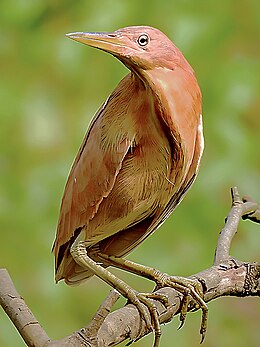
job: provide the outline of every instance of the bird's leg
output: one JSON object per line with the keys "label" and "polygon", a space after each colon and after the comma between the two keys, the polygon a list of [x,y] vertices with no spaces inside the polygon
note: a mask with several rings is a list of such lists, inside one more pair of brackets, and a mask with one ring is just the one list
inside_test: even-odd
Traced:
{"label": "bird's leg", "polygon": [[[154,281],[157,285],[156,289],[164,287],[171,287],[180,292],[183,296],[180,314],[180,320],[181,322],[180,327],[183,325],[186,317],[191,297],[194,300],[196,304],[195,308],[201,308],[202,312],[202,318],[200,330],[201,337],[201,341],[205,340],[204,339],[207,327],[208,309],[206,304],[203,298],[203,293],[200,284],[195,279],[191,279],[177,276],[171,276],[167,274],[148,266],[141,265],[125,259],[119,257],[107,255],[102,253],[98,253],[99,258],[103,259],[109,264],[116,267],[133,273],[149,279]],[[156,298],[156,295],[153,297]]]}
{"label": "bird's leg", "polygon": [[[77,241],[77,239],[71,247],[70,251],[73,258],[78,264],[84,268],[88,269],[115,289],[123,296],[131,302],[137,309],[144,320],[146,324],[149,331],[154,330],[155,336],[154,347],[158,347],[161,333],[159,320],[158,313],[154,304],[151,300],[141,293],[139,293],[122,280],[118,278],[109,271],[97,263],[92,259],[88,255],[85,241]],[[150,311],[151,321],[147,311],[144,306]]]}

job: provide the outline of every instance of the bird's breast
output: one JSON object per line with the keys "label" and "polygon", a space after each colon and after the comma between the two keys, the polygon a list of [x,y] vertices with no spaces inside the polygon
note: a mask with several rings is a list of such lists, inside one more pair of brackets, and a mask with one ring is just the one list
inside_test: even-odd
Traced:
{"label": "bird's breast", "polygon": [[124,158],[113,187],[110,193],[102,202],[95,217],[91,220],[86,231],[87,239],[90,246],[109,236],[114,234],[119,231],[126,229],[162,209],[166,206],[173,194],[174,186],[170,179],[172,168],[172,158],[170,145],[168,140],[164,133],[153,107],[147,101],[139,106],[131,108],[131,117],[128,113],[126,117],[129,123],[129,129],[135,130],[132,144]]}
{"label": "bird's breast", "polygon": [[155,205],[164,205],[170,198],[172,194],[173,186],[171,179],[173,164],[172,148],[166,135],[161,122],[160,116],[157,112],[154,106],[154,100],[146,94],[138,99],[143,101],[139,104],[135,102],[135,107],[132,108],[133,111],[131,117],[135,134],[133,144],[126,156],[123,162],[122,168],[119,174],[118,181],[121,182],[133,197],[138,200],[144,200],[149,199],[153,200]]}
{"label": "bird's breast", "polygon": [[[119,166],[111,189],[101,201],[96,212],[85,227],[85,238],[88,242],[90,247],[102,240],[142,221],[148,217],[159,213],[163,211],[178,188],[175,179],[182,169],[176,170],[179,162],[176,158],[175,144],[170,138],[156,102],[153,92],[134,80],[127,76],[119,85],[118,89],[109,97],[108,105],[96,124],[100,133],[100,141],[99,145],[104,155],[102,159],[102,167],[109,171],[115,157],[121,152],[121,146],[127,140],[130,144]],[[113,159],[109,161],[107,157]]]}

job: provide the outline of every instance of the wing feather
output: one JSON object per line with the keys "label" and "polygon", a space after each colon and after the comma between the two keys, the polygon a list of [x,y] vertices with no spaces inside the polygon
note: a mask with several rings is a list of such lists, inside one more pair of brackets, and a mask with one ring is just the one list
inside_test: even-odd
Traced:
{"label": "wing feather", "polygon": [[[112,189],[123,162],[124,158],[132,144],[133,138],[133,134],[131,134],[131,127],[120,123],[120,119],[125,118],[113,112],[115,103],[117,103],[117,94],[112,94],[101,107],[96,114],[91,122],[82,144],[75,159],[65,187],[64,194],[62,200],[56,238],[53,246],[53,250],[56,260],[56,272],[67,253],[66,251],[73,241],[82,227],[86,226],[96,213],[102,201],[109,193]],[[109,136],[109,131],[104,127],[109,126],[113,122],[113,130],[117,134]],[[129,75],[118,85],[119,89],[124,89]],[[126,111],[123,106],[120,113],[125,114]]]}
{"label": "wing feather", "polygon": [[116,235],[113,235],[100,243],[100,249],[103,253],[116,255],[120,257],[128,254],[140,244],[162,224],[175,209],[182,200],[196,178],[204,148],[204,144],[202,124],[202,117],[200,114],[200,120],[198,128],[194,150],[194,155],[185,179],[179,189],[172,197],[165,208],[153,215],[149,215],[137,225],[124,230],[120,233],[120,241]]}

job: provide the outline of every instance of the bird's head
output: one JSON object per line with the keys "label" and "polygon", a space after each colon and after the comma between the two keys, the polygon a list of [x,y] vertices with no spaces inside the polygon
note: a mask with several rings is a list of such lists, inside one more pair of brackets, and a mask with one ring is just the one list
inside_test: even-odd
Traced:
{"label": "bird's head", "polygon": [[97,48],[107,52],[113,55],[123,62],[129,69],[133,71],[154,69],[152,68],[160,67],[174,70],[177,65],[191,69],[189,65],[179,50],[166,35],[159,30],[148,26],[132,26],[117,30],[113,32],[78,32],[66,34],[68,37],[72,39],[85,44],[89,46]]}

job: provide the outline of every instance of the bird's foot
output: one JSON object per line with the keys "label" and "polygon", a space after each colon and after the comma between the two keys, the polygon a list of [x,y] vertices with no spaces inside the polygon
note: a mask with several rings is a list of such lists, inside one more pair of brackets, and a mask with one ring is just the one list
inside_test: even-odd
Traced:
{"label": "bird's foot", "polygon": [[[70,250],[73,258],[78,264],[85,268],[89,269],[99,277],[109,284],[131,303],[135,306],[146,325],[148,331],[154,331],[155,338],[153,347],[158,347],[161,334],[159,315],[155,304],[152,299],[154,294],[139,293],[126,283],[104,268],[91,258],[89,257],[87,252],[85,243],[81,241],[74,243]],[[137,340],[141,337],[142,329],[142,325],[140,323],[139,333],[138,331],[137,336],[132,342]],[[166,299],[164,295],[160,295],[158,298],[159,301],[166,302]]]}
{"label": "bird's foot", "polygon": [[[154,304],[153,299],[155,299],[156,294],[150,293],[136,293],[136,299],[132,300],[130,300],[135,306],[138,309],[139,313],[144,320],[149,331],[154,331],[154,340],[153,347],[158,347],[160,342],[161,332],[159,316],[156,305]],[[138,334],[136,338],[130,341],[127,345],[127,346],[131,344],[132,342],[136,342],[138,339],[142,337],[141,332],[141,328],[142,326],[140,324],[140,329]],[[149,318],[145,310],[145,315],[144,312],[144,306],[140,311],[140,304],[136,305],[137,302],[143,304],[148,310],[150,314],[151,320],[151,322]],[[164,297],[156,297],[156,299],[164,303],[168,300],[163,296]]]}
{"label": "bird's foot", "polygon": [[[150,315],[152,324],[151,326],[150,320],[148,323],[147,319],[139,309],[136,305],[136,307],[139,311],[139,312],[144,319],[149,330],[152,331],[153,329],[155,335],[153,347],[158,347],[161,335],[160,320],[158,310],[155,304],[154,305],[154,301],[158,301],[166,308],[170,306],[167,295],[166,295],[162,293],[136,293],[137,299],[140,302],[148,308]],[[137,341],[138,339],[142,337],[141,334],[141,328],[138,335],[135,339],[134,339],[130,341],[127,345],[128,346],[132,343]],[[133,303],[132,299],[130,303]]]}
{"label": "bird's foot", "polygon": [[157,285],[155,290],[165,287],[170,287],[174,289],[178,292],[182,294],[182,298],[180,312],[180,325],[178,329],[182,327],[185,321],[187,314],[188,310],[192,310],[202,309],[202,316],[200,329],[201,339],[201,343],[203,342],[207,328],[208,308],[203,298],[203,293],[201,283],[196,279],[187,278],[176,276],[171,276],[165,273],[163,273],[157,270],[153,269],[153,273],[152,275],[153,279]]}
{"label": "bird's foot", "polygon": [[[208,309],[203,297],[202,284],[195,278],[187,278],[176,276],[171,276],[167,274],[148,266],[141,265],[128,260],[110,255],[99,253],[99,258],[108,262],[109,264],[136,274],[149,279],[155,282],[156,286],[155,290],[164,287],[170,287],[174,289],[182,295],[180,313],[180,328],[184,325],[188,310],[194,309],[192,310],[201,309],[202,311],[202,317],[200,329],[201,339],[201,343],[204,339],[207,327]],[[160,330],[156,328],[158,325],[158,313],[155,313],[154,306],[150,306],[149,312],[153,315],[152,321],[158,337],[160,334]],[[151,299],[156,299],[157,293],[153,293],[149,295],[138,294],[142,297],[141,303],[145,303],[149,298],[149,303],[152,302]],[[164,299],[165,306],[167,307],[166,299]]]}

